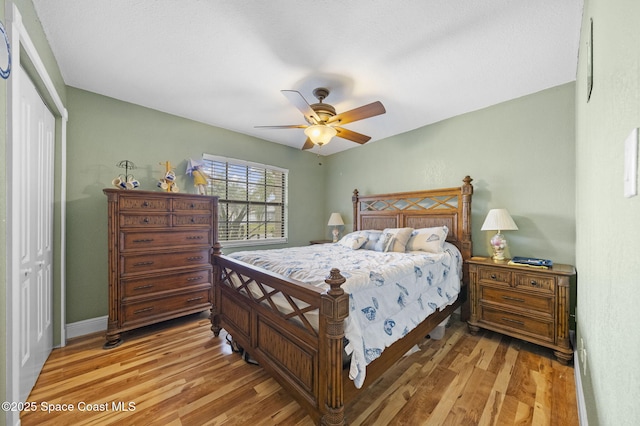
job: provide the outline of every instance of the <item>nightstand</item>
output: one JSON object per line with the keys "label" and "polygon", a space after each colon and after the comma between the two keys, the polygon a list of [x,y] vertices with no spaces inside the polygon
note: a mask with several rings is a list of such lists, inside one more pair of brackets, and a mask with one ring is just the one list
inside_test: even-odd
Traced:
{"label": "nightstand", "polygon": [[550,269],[541,269],[524,266],[509,265],[507,261],[498,262],[488,258],[474,257],[467,261],[469,268],[470,298],[471,314],[468,324],[470,332],[474,334],[481,328],[501,333],[533,343],[552,348],[559,362],[566,364],[572,359],[573,351],[571,347],[569,336],[570,296],[570,282],[576,271],[572,265],[556,264]]}
{"label": "nightstand", "polygon": [[312,240],[310,241],[310,245],[319,244],[332,243],[332,240],[328,239],[323,239],[319,240]]}

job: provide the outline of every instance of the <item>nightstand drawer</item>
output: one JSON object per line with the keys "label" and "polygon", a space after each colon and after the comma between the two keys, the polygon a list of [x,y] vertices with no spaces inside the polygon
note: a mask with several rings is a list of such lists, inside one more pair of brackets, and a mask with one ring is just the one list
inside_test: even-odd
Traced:
{"label": "nightstand drawer", "polygon": [[521,293],[506,289],[505,290],[488,286],[480,286],[480,300],[482,304],[486,302],[500,304],[525,310],[535,311],[548,316],[553,320],[555,302],[553,297],[547,297],[533,294]]}
{"label": "nightstand drawer", "polygon": [[495,268],[484,268],[480,267],[478,270],[479,281],[485,281],[490,282],[495,284],[499,284],[509,286],[511,282],[511,272],[508,270],[503,270]]}
{"label": "nightstand drawer", "polygon": [[514,273],[514,284],[517,289],[530,290],[538,292],[555,293],[555,277],[551,276],[546,276],[528,273]]}
{"label": "nightstand drawer", "polygon": [[516,330],[546,341],[554,343],[554,323],[552,319],[548,321],[501,310],[486,306],[480,306],[480,322],[500,327],[506,330]]}

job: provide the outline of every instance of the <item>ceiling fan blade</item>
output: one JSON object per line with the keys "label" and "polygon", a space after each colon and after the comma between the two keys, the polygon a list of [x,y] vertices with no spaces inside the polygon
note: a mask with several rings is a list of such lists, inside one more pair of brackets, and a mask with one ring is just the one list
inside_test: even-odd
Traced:
{"label": "ceiling fan blade", "polygon": [[254,126],[254,128],[264,128],[279,129],[298,128],[305,128],[309,126],[305,125],[277,125],[275,126]]}
{"label": "ceiling fan blade", "polygon": [[312,148],[316,145],[308,138],[307,138],[302,148],[300,149],[305,150],[307,150]]}
{"label": "ceiling fan blade", "polygon": [[381,102],[377,101],[339,114],[338,114],[328,119],[326,123],[338,123],[342,125],[382,114],[387,112]]}
{"label": "ceiling fan blade", "polygon": [[293,90],[281,90],[284,96],[303,114],[305,118],[308,123],[313,124],[317,123],[321,121],[320,117],[315,112],[304,98],[300,92]]}
{"label": "ceiling fan blade", "polygon": [[363,144],[369,141],[371,137],[340,127],[334,127],[337,132],[336,136],[345,139],[361,144]]}

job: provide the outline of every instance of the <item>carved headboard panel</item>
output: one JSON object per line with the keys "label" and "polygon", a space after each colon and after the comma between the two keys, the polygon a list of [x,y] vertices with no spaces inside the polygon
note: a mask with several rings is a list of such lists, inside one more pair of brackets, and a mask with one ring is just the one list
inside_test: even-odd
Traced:
{"label": "carved headboard panel", "polygon": [[415,229],[447,225],[449,232],[447,240],[457,246],[465,259],[470,258],[472,250],[471,233],[471,199],[473,192],[472,179],[468,176],[463,179],[463,186],[454,188],[361,196],[356,189],[352,198],[354,215],[354,230],[362,230],[371,229],[380,230],[387,228],[410,227]]}

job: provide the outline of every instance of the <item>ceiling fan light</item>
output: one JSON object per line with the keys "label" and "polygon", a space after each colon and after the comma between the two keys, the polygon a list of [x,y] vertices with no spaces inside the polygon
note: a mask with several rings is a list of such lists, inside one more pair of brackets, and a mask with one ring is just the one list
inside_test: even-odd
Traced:
{"label": "ceiling fan light", "polygon": [[315,144],[319,145],[323,145],[329,143],[332,138],[337,135],[337,130],[330,126],[322,124],[316,124],[307,127],[304,131],[305,135]]}

